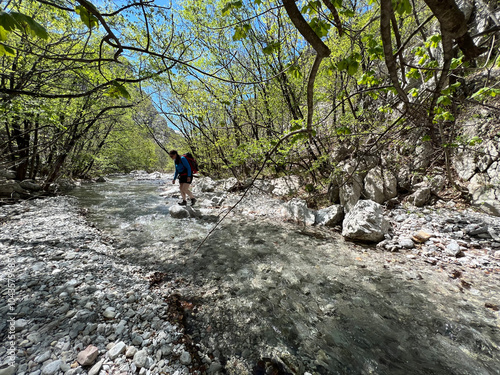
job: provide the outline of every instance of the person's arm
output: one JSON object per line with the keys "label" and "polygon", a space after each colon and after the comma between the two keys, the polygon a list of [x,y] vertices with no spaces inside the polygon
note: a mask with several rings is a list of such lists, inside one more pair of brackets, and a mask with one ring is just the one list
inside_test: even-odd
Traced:
{"label": "person's arm", "polygon": [[173,179],[173,183],[175,183],[176,178],[177,180],[178,175],[177,164],[176,166],[174,162],[175,172]]}
{"label": "person's arm", "polygon": [[187,169],[188,177],[192,177],[192,173],[190,165],[188,161],[185,157],[181,157],[181,161],[184,167]]}

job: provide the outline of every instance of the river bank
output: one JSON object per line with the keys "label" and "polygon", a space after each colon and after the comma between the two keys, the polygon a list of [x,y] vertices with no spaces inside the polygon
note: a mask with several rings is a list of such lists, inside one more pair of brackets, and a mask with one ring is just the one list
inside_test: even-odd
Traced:
{"label": "river bank", "polygon": [[[387,214],[395,229],[389,242],[422,229],[433,230],[435,250],[417,244],[407,250],[392,252],[347,242],[331,228],[299,226],[270,218],[255,196],[221,224],[204,246],[196,251],[197,246],[213,226],[213,217],[225,208],[213,199],[217,192],[200,192],[200,218],[174,220],[169,216],[168,206],[176,203],[174,198],[161,199],[162,183],[136,185],[126,179],[93,186],[79,197],[80,203],[70,197],[50,198],[1,207],[2,283],[6,282],[7,265],[15,258],[17,374],[91,373],[93,366],[82,366],[75,362],[80,351],[93,344],[98,350],[94,373],[226,373],[233,374],[258,373],[262,358],[272,358],[281,371],[297,374],[499,374],[500,315],[497,309],[500,294],[496,239],[496,219],[448,208],[396,209]],[[462,248],[459,257],[445,249],[453,239]],[[481,218],[488,229],[465,232],[466,225],[477,225]],[[7,341],[7,318],[0,330]],[[6,349],[0,353],[2,365],[8,361]],[[6,315],[9,305],[4,298],[1,312]],[[226,197],[229,204],[237,195]]]}

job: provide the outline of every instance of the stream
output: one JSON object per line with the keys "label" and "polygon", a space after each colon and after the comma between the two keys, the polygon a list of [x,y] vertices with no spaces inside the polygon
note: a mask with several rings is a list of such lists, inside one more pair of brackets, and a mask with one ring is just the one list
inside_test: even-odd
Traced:
{"label": "stream", "polygon": [[[484,306],[489,303],[498,304],[500,300],[500,276],[470,268],[466,275],[473,283],[463,284],[449,276],[452,269],[436,267],[403,253],[392,253],[348,242],[330,229],[307,228],[240,215],[229,216],[197,252],[198,245],[214,225],[213,216],[203,214],[197,219],[175,219],[170,217],[168,207],[178,200],[159,196],[164,180],[138,181],[128,177],[115,177],[106,183],[81,185],[71,193],[88,212],[88,218],[113,244],[117,256],[146,269],[166,273],[172,281],[160,286],[167,293],[178,293],[195,306],[188,319],[191,337],[217,356],[230,374],[259,373],[258,361],[268,357],[281,365],[280,373],[308,374],[358,374],[487,375],[500,374],[500,313]],[[200,208],[204,208],[203,195],[199,195]]]}

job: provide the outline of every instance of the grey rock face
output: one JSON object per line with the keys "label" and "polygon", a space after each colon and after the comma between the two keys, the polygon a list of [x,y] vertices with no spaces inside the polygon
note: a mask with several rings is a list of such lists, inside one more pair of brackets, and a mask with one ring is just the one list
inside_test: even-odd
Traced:
{"label": "grey rock face", "polygon": [[183,351],[180,357],[180,362],[185,365],[189,365],[191,362],[191,356],[188,351]]}
{"label": "grey rock face", "polygon": [[369,199],[378,203],[382,203],[397,196],[397,179],[390,171],[384,170],[379,166],[369,171],[364,180],[364,188],[363,193]]}
{"label": "grey rock face", "polygon": [[341,223],[343,218],[344,214],[342,206],[338,205],[333,205],[323,209],[318,210],[316,213],[316,224],[320,225],[329,226],[334,226]]}
{"label": "grey rock face", "polygon": [[485,174],[476,174],[470,181],[468,189],[472,196],[472,204],[480,208],[488,214],[496,216],[500,216],[500,186],[497,186],[489,184],[489,180]]}
{"label": "grey rock face", "polygon": [[409,202],[416,206],[417,207],[421,207],[428,203],[430,199],[431,195],[431,189],[428,187],[423,187],[421,188],[420,188],[414,193],[409,197]]}
{"label": "grey rock face", "polygon": [[383,241],[385,233],[388,233],[389,228],[389,224],[383,216],[383,209],[381,205],[375,202],[368,200],[360,200],[346,216],[343,222],[343,226],[342,235],[348,239],[375,242]]}
{"label": "grey rock face", "polygon": [[7,179],[15,179],[16,177],[16,172],[11,170],[1,169],[0,170],[0,177],[3,177]]}
{"label": "grey rock face", "polygon": [[316,219],[314,211],[308,208],[306,202],[302,200],[298,199],[293,199],[286,204],[286,208],[289,215],[289,219],[299,223],[303,223],[307,225],[313,225]]}

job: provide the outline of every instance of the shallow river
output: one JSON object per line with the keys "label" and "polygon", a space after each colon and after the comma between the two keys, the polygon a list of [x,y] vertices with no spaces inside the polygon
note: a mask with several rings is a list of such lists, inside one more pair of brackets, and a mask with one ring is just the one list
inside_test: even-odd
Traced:
{"label": "shallow river", "polygon": [[213,225],[213,219],[174,219],[169,216],[168,206],[177,202],[159,196],[162,181],[135,181],[129,178],[114,178],[109,183],[85,185],[74,192],[83,207],[89,209],[89,219],[114,241],[118,256],[175,277],[177,291],[197,305],[196,311],[189,321],[194,340],[202,343],[222,359],[230,373],[243,374],[262,357],[278,358],[297,374],[368,374],[477,375],[500,374],[500,314],[484,305],[500,302],[500,275],[487,275],[479,270],[468,270],[466,275],[473,281],[472,286],[465,287],[448,275],[453,270],[434,267],[418,259],[412,259],[405,254],[389,253],[345,242],[340,236],[325,230],[306,229],[295,226],[236,216],[225,221],[195,254],[195,249]]}

